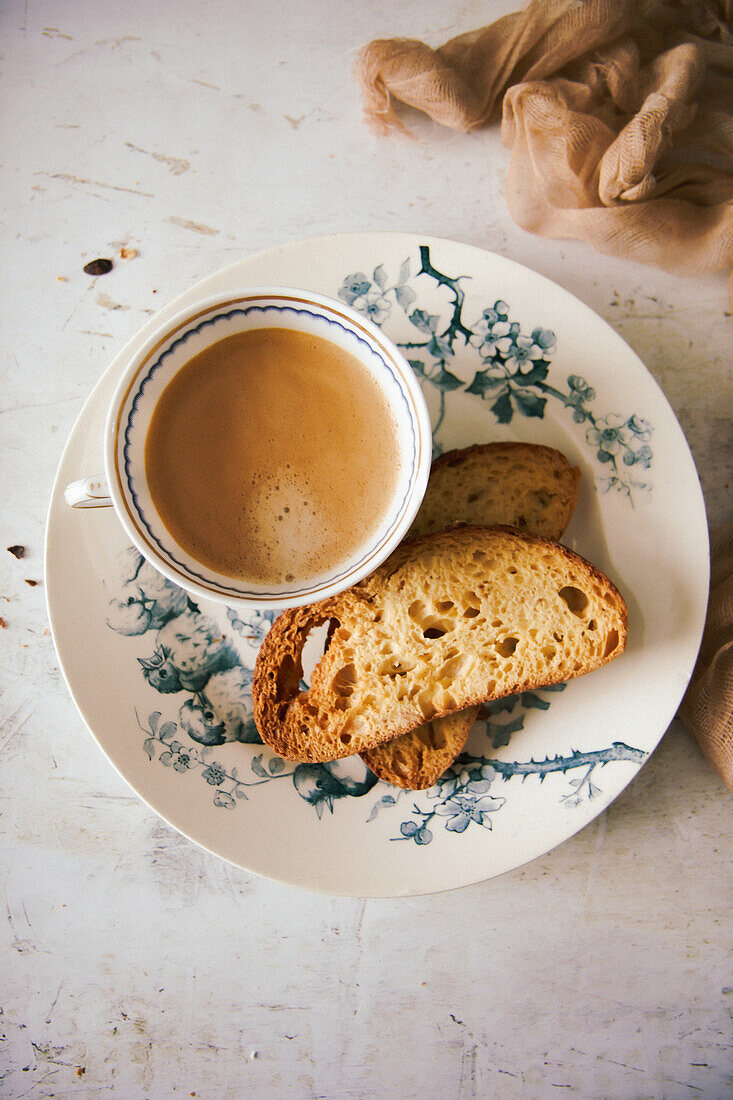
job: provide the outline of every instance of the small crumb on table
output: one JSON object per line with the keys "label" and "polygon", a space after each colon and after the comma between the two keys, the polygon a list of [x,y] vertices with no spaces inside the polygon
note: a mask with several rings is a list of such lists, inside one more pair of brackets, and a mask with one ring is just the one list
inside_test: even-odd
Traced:
{"label": "small crumb on table", "polygon": [[97,276],[105,274],[112,270],[113,264],[111,260],[107,258],[97,258],[84,265],[84,272],[93,276]]}

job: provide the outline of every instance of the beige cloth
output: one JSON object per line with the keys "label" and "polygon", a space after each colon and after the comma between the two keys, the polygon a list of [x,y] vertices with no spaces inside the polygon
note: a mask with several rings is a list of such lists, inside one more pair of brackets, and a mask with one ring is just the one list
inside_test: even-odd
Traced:
{"label": "beige cloth", "polygon": [[583,239],[602,252],[654,264],[683,276],[732,268],[733,257],[733,0],[532,0],[527,7],[484,28],[458,36],[436,50],[413,39],[376,40],[361,50],[357,70],[368,118],[378,130],[405,129],[394,108],[397,101],[418,108],[443,125],[466,131],[485,125],[502,112],[502,139],[511,152],[505,193],[510,213],[525,230],[545,236]]}
{"label": "beige cloth", "polygon": [[729,789],[733,792],[733,523],[711,532],[711,580],[707,619],[699,657],[690,685],[680,708],[680,716],[698,741],[704,754],[723,779]]}
{"label": "beige cloth", "polygon": [[[511,152],[505,192],[510,213],[524,229],[541,235],[584,239],[602,253],[638,260],[685,276],[733,267],[733,0],[531,0],[527,7],[484,28],[458,36],[436,50],[412,39],[376,40],[361,50],[357,70],[368,117],[377,130],[404,129],[395,108],[397,101],[418,108],[443,125],[467,132],[502,116],[502,139]],[[679,713],[712,764],[733,791],[733,524],[712,536],[712,579],[707,623],[699,660]]]}

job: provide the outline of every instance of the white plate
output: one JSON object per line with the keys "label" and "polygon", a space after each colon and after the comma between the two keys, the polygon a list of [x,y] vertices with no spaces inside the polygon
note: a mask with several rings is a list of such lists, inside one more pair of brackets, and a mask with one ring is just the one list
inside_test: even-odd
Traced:
{"label": "white plate", "polygon": [[104,409],[127,359],[162,315],[153,319],[116,358],[87,401],[67,444],[51,500],[47,536],[47,591],[53,634],[70,691],[96,741],[135,791],[171,825],[208,850],[248,870],[310,889],[343,895],[374,896],[414,895],[457,887],[501,874],[553,848],[587,824],[628,784],[668,727],[688,683],[700,642],[708,589],[708,536],[702,493],[684,435],[657,384],[619,335],[582,303],[544,277],[499,256],[450,241],[390,233],[341,235],[295,243],[245,259],[204,280],[162,311],[171,315],[190,300],[246,284],[289,284],[340,297],[366,313],[405,349],[422,379],[433,419],[436,449],[513,438],[557,446],[583,471],[579,504],[564,541],[606,572],[625,594],[630,614],[629,644],[620,660],[559,690],[539,691],[491,707],[487,720],[474,726],[463,761],[429,792],[403,792],[374,780],[361,765],[299,766],[282,762],[262,746],[241,741],[206,748],[186,731],[226,724],[244,738],[253,736],[248,680],[268,617],[255,615],[246,621],[210,603],[186,614],[184,597],[145,566],[139,575],[112,510],[71,510],[62,501],[66,483],[100,469]]}

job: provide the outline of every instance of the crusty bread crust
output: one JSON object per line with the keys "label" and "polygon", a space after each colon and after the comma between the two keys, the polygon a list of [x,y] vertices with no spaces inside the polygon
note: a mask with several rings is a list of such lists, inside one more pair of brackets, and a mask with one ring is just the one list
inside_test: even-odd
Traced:
{"label": "crusty bread crust", "polygon": [[[356,586],[320,604],[283,612],[265,639],[256,662],[253,686],[254,718],[263,741],[288,760],[322,762],[361,752],[408,732],[423,723],[494,698],[560,682],[596,669],[624,651],[627,633],[627,608],[618,590],[599,570],[570,550],[549,539],[506,526],[484,527],[456,527],[402,544],[378,570]],[[302,650],[311,628],[333,619],[337,624],[327,649],[314,670],[308,691],[300,692]]]}
{"label": "crusty bread crust", "polygon": [[580,473],[559,450],[546,446],[521,442],[494,442],[446,452],[434,462],[423,501],[408,536],[412,538],[435,532],[455,523],[483,526],[506,524],[559,540],[570,521],[577,502]]}
{"label": "crusty bread crust", "polygon": [[379,779],[397,786],[412,790],[423,790],[432,787],[440,776],[448,769],[464,748],[478,711],[478,707],[471,707],[423,724],[405,734],[361,752],[359,757]]}

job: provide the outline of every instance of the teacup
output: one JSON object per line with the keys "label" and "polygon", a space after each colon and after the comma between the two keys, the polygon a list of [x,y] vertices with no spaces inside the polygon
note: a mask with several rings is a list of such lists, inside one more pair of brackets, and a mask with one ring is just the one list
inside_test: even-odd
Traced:
{"label": "teacup", "polygon": [[[430,421],[424,397],[405,357],[375,324],[342,303],[318,294],[292,288],[264,287],[221,294],[186,309],[162,326],[130,359],[109,406],[104,436],[104,473],[70,484],[65,491],[66,502],[75,507],[112,506],[131,542],[147,560],[167,578],[198,597],[233,605],[281,609],[317,602],[350,587],[377,568],[406,536],[422,500],[430,469],[432,446]],[[161,516],[161,501],[151,483],[148,441],[151,425],[163,420],[174,380],[180,385],[184,368],[218,353],[216,347],[267,342],[265,330],[278,330],[282,339],[297,339],[316,349],[327,346],[358,367],[388,413],[391,436],[397,458],[396,470],[384,487],[379,509],[367,509],[364,538],[325,570],[295,571],[260,578],[220,570],[192,550]],[[275,503],[269,516],[259,504],[258,527],[284,519]],[[349,457],[349,448],[366,455],[364,441],[354,442],[345,431],[344,459]],[[298,461],[293,468],[303,470],[303,448],[293,441]],[[340,462],[335,463],[334,478],[340,477]],[[344,492],[360,492],[346,484]],[[196,513],[187,518],[196,526]],[[279,454],[288,444],[280,440]]]}

